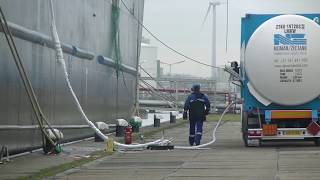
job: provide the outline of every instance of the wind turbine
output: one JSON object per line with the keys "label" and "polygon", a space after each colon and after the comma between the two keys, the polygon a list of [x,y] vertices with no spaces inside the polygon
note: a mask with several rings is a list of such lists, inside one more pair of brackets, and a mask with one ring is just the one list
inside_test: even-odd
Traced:
{"label": "wind turbine", "polygon": [[[212,66],[214,66],[216,67],[217,63],[216,62],[216,28],[217,30],[216,21],[216,7],[222,4],[226,4],[227,3],[222,3],[219,1],[211,1],[213,2],[209,2],[209,4],[204,20],[202,24],[202,28],[203,27],[206,21],[211,10],[212,8],[212,16],[213,14],[212,21]],[[214,80],[217,80],[217,72],[216,68],[214,68],[213,69],[212,67],[211,76]]]}

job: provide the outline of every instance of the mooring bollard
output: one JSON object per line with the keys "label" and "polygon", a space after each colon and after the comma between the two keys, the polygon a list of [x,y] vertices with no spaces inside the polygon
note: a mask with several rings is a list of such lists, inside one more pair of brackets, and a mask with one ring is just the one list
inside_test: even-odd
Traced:
{"label": "mooring bollard", "polygon": [[125,126],[117,125],[116,128],[116,137],[123,137],[124,135]]}
{"label": "mooring bollard", "polygon": [[158,117],[155,115],[154,116],[154,127],[160,127],[160,118],[156,118]]}
{"label": "mooring bollard", "polygon": [[172,114],[174,113],[170,112],[170,123],[176,123],[176,116]]}
{"label": "mooring bollard", "polygon": [[[104,134],[106,134],[109,128],[109,127],[106,123],[102,122],[95,122],[96,127]],[[104,139],[99,136],[98,133],[95,133],[94,137],[94,141],[97,142],[104,142]]]}
{"label": "mooring bollard", "polygon": [[116,137],[123,137],[124,135],[125,127],[129,125],[127,121],[123,119],[117,119],[116,132]]}

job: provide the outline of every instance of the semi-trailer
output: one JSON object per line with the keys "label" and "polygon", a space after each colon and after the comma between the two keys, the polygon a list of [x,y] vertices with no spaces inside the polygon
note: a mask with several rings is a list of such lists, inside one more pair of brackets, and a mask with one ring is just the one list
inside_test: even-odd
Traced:
{"label": "semi-trailer", "polygon": [[242,134],[245,146],[258,146],[262,141],[289,140],[310,140],[314,141],[316,145],[320,145],[320,128],[319,123],[320,97],[320,26],[319,24],[320,14],[248,14],[242,19],[241,26],[241,52],[240,69],[239,74],[241,85],[242,111],[241,109]]}

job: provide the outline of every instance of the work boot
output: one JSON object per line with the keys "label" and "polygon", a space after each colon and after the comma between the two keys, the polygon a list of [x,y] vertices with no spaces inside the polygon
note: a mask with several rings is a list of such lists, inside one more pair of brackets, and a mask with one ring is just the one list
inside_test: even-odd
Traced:
{"label": "work boot", "polygon": [[202,135],[201,133],[197,133],[195,137],[195,142],[196,146],[200,145],[200,143]]}
{"label": "work boot", "polygon": [[190,146],[193,146],[194,144],[195,139],[194,135],[190,135],[189,138],[189,142]]}

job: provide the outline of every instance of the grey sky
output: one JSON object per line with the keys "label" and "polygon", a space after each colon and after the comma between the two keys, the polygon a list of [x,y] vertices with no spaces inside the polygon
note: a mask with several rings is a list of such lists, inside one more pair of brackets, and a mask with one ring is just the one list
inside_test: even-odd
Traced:
{"label": "grey sky", "polygon": [[[211,64],[211,54],[212,14],[210,14],[204,27],[201,31],[201,25],[205,15],[208,6],[209,0],[145,0],[144,24],[155,34],[166,43],[187,55],[195,58],[203,62]],[[228,50],[227,54],[225,48],[226,26],[226,5],[217,6],[217,65],[223,65],[232,60],[239,60],[240,52],[240,21],[242,16],[247,13],[320,13],[320,0],[229,0],[229,27]],[[189,61],[184,62],[184,63],[172,66],[172,72],[182,74],[189,74],[206,77],[210,77],[210,68],[199,65]],[[185,59],[173,53],[161,45],[144,31],[144,36],[151,39],[152,44],[158,46],[158,58],[165,62],[175,62]],[[165,73],[169,68],[164,65]],[[225,0],[220,1],[225,3]]]}

